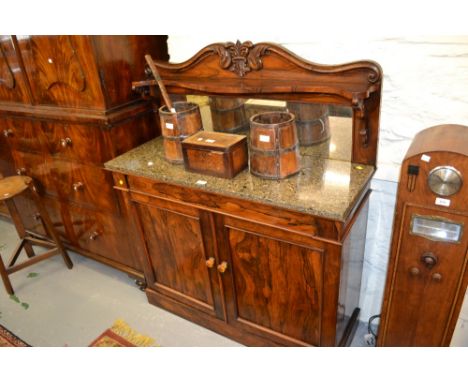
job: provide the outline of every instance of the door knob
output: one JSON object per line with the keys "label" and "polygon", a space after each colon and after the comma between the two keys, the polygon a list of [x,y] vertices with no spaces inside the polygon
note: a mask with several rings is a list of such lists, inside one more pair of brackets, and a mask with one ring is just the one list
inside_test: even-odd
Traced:
{"label": "door knob", "polygon": [[437,264],[438,260],[436,256],[432,253],[430,252],[426,252],[421,256],[421,260],[428,269],[431,269]]}
{"label": "door knob", "polygon": [[208,268],[213,268],[213,267],[215,263],[215,259],[214,257],[210,257],[205,263]]}
{"label": "door knob", "polygon": [[222,263],[218,265],[217,269],[219,273],[225,273],[226,269],[227,269],[228,265],[226,261],[223,261]]}

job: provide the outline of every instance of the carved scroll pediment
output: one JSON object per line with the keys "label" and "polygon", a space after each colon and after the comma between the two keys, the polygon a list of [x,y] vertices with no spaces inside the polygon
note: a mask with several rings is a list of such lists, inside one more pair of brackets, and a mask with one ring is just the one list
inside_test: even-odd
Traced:
{"label": "carved scroll pediment", "polygon": [[9,89],[13,89],[15,86],[15,81],[13,73],[11,69],[7,60],[6,55],[1,45],[0,46],[0,84],[1,84]]}
{"label": "carved scroll pediment", "polygon": [[259,70],[263,67],[262,56],[268,53],[268,47],[263,44],[254,45],[252,42],[248,41],[241,43],[238,39],[236,43],[229,42],[223,45],[218,43],[214,48],[220,57],[220,66],[235,73],[242,78],[244,76],[249,72],[253,70]]}

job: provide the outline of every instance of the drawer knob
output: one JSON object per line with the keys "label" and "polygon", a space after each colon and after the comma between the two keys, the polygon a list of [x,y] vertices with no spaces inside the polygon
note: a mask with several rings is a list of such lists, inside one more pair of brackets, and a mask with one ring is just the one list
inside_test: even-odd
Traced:
{"label": "drawer knob", "polygon": [[412,276],[416,276],[420,274],[420,269],[416,267],[412,267],[411,269],[410,267],[410,273]]}
{"label": "drawer knob", "polygon": [[215,259],[214,257],[210,257],[205,263],[208,268],[213,268],[213,267],[215,263]]}
{"label": "drawer knob", "polygon": [[60,141],[61,145],[63,148],[70,147],[72,145],[72,141],[71,138],[67,137],[66,138],[62,138]]}
{"label": "drawer knob", "polygon": [[76,192],[82,190],[84,188],[84,184],[81,182],[77,182],[73,184],[73,190]]}
{"label": "drawer knob", "polygon": [[225,273],[226,269],[227,269],[228,265],[226,261],[223,261],[222,263],[218,265],[217,269],[219,273]]}
{"label": "drawer knob", "polygon": [[23,167],[16,170],[17,175],[25,175],[27,171],[26,168]]}
{"label": "drawer knob", "polygon": [[435,273],[432,275],[432,279],[435,281],[441,281],[442,277],[443,276],[439,273]]}
{"label": "drawer knob", "polygon": [[3,131],[3,135],[7,138],[11,136],[13,136],[13,130],[9,129],[7,129]]}
{"label": "drawer knob", "polygon": [[421,260],[428,269],[430,269],[432,268],[437,264],[438,260],[437,258],[434,254],[430,252],[426,252],[421,256]]}
{"label": "drawer knob", "polygon": [[35,221],[40,221],[41,219],[41,217],[40,212],[39,214],[38,212],[34,214],[33,217]]}
{"label": "drawer knob", "polygon": [[90,234],[89,239],[89,240],[93,241],[97,239],[100,235],[101,234],[97,231],[94,231]]}

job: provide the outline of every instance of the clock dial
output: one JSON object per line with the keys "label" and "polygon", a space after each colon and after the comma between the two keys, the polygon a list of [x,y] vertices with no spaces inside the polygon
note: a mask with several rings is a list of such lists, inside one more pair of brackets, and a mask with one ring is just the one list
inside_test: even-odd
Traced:
{"label": "clock dial", "polygon": [[440,166],[431,170],[428,177],[428,184],[431,191],[438,195],[443,196],[449,196],[457,193],[460,189],[463,183],[461,173],[453,167],[449,166]]}

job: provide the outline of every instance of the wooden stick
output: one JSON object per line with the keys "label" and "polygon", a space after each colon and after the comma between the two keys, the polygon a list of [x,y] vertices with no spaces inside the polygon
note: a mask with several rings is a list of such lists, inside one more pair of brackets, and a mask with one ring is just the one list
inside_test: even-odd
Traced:
{"label": "wooden stick", "polygon": [[146,61],[148,64],[159,87],[160,88],[163,99],[166,105],[171,112],[175,112],[175,109],[173,107],[172,103],[165,87],[160,76],[156,66],[151,56],[152,55],[146,54],[145,57]]}

